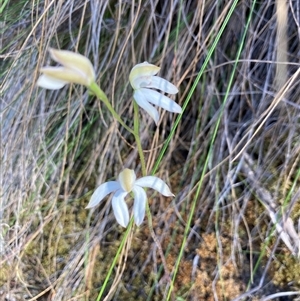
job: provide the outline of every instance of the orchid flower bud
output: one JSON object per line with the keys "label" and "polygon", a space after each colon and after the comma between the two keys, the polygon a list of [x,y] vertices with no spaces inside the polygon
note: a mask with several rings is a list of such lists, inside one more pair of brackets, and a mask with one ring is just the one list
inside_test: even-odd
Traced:
{"label": "orchid flower bud", "polygon": [[95,74],[93,66],[89,59],[84,56],[80,54],[69,51],[63,50],[58,50],[50,48],[49,51],[52,59],[63,66],[59,67],[44,67],[40,69],[43,74],[38,78],[37,85],[43,88],[54,90],[59,89],[66,85],[71,83],[80,84],[88,87],[95,82]]}

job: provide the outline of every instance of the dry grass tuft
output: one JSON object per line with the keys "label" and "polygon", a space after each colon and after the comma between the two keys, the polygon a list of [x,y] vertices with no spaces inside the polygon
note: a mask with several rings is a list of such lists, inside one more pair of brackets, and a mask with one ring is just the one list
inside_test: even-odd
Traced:
{"label": "dry grass tuft", "polygon": [[[59,91],[45,91],[35,86],[40,66],[51,63],[46,49],[50,47],[79,51],[93,62],[101,88],[106,92],[114,107],[128,125],[132,126],[132,91],[127,78],[133,65],[146,60],[161,67],[160,74],[180,87],[176,102],[183,104],[232,3],[224,1],[90,1],[69,0],[65,1],[5,1],[0,21],[0,120],[1,134],[0,221],[0,300],[96,300],[125,231],[117,226],[108,201],[91,212],[84,209],[96,185],[115,177],[124,166],[132,168],[141,173],[133,138],[111,118],[105,106],[78,85],[67,86]],[[158,176],[168,181],[176,197],[173,201],[148,193],[156,236],[164,251],[168,268],[172,271],[186,234],[187,241],[174,284],[172,300],[268,300],[269,295],[283,292],[275,300],[293,300],[289,292],[299,292],[299,237],[298,232],[299,208],[299,134],[299,18],[297,1],[288,1],[284,11],[277,9],[280,0],[256,2],[245,43],[211,153],[209,149],[250,9],[248,1],[240,1],[186,109],[159,168]],[[105,291],[111,300],[164,300],[169,285],[161,268],[161,259],[146,222],[131,234]],[[172,114],[161,112],[161,122],[157,128],[142,110],[141,138],[147,162],[147,171],[151,170],[176,117]],[[209,162],[190,228],[185,235],[185,228],[207,155]]]}

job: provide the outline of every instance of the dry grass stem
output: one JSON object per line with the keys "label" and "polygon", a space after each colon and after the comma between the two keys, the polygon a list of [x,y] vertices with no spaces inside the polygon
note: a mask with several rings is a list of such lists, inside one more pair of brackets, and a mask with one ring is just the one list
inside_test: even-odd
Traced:
{"label": "dry grass stem", "polygon": [[[147,220],[138,228],[133,229],[104,291],[103,300],[163,300],[172,287],[171,300],[299,300],[300,279],[299,266],[299,183],[300,167],[299,84],[300,18],[298,1],[257,1],[254,10],[229,94],[223,105],[230,78],[250,11],[250,4],[246,1],[239,2],[194,92],[191,88],[234,1],[159,1],[155,0],[109,1],[22,1],[0,3],[0,215],[0,300],[96,300],[124,234],[124,229],[117,225],[111,209],[109,197],[93,210],[85,209],[92,193],[99,184],[114,179],[124,167],[134,169],[139,177],[141,169],[134,138],[113,119],[104,104],[79,85],[68,85],[56,92],[35,87],[40,67],[54,64],[46,50],[50,47],[78,52],[88,57],[94,65],[97,82],[107,95],[115,109],[129,127],[133,128],[132,90],[128,81],[129,72],[135,64],[146,61],[161,67],[159,75],[173,83],[180,89],[175,101],[182,106],[188,95],[192,95],[155,175],[167,181],[176,197],[172,199],[147,191],[154,230],[149,229]],[[140,110],[140,134],[149,174],[152,169],[178,115],[160,110],[160,120],[157,127],[145,111]],[[187,240],[173,284],[162,280],[167,269],[173,277],[182,242]],[[197,190],[206,160],[208,164],[199,194]],[[185,230],[195,200],[195,210],[186,235]],[[214,131],[219,119],[220,124],[215,138]],[[128,200],[128,205],[132,210],[132,200]]]}

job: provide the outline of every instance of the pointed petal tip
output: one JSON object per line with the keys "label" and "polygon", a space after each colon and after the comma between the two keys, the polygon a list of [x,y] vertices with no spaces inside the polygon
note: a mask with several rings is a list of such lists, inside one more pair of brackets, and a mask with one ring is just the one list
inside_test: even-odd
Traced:
{"label": "pointed petal tip", "polygon": [[98,205],[100,201],[97,203],[96,202],[92,203],[91,200],[86,207],[85,208],[85,209],[89,209],[93,208],[97,205]]}
{"label": "pointed petal tip", "polygon": [[143,220],[142,220],[138,222],[136,220],[135,223],[137,227],[138,225],[138,227],[142,224]]}
{"label": "pointed petal tip", "polygon": [[165,185],[164,189],[162,190],[164,191],[160,191],[160,193],[167,197],[175,197],[175,194],[172,193],[168,185]]}
{"label": "pointed petal tip", "polygon": [[127,228],[129,222],[129,218],[128,221],[119,219],[116,218],[117,221],[119,225],[123,227],[123,228]]}
{"label": "pointed petal tip", "polygon": [[135,184],[141,187],[146,187],[151,188],[157,191],[163,195],[168,197],[172,197],[175,196],[171,191],[169,187],[164,181],[159,178],[155,176],[146,176],[136,180]]}
{"label": "pointed petal tip", "polygon": [[182,113],[182,108],[174,101],[170,98],[154,90],[153,90],[146,88],[142,88],[138,90],[135,93],[139,95],[140,98],[144,97],[146,101],[158,106],[170,112],[175,113]]}
{"label": "pointed petal tip", "polygon": [[52,59],[57,62],[61,63],[60,58],[59,60],[59,55],[62,51],[63,52],[67,50],[61,50],[53,48],[49,48],[48,50]]}
{"label": "pointed petal tip", "polygon": [[101,198],[98,198],[97,193],[98,195],[97,191],[97,189],[93,194],[88,204],[85,208],[86,209],[90,209],[97,206],[102,200]]}
{"label": "pointed petal tip", "polygon": [[89,209],[96,206],[97,205],[109,194],[119,189],[120,188],[120,184],[118,182],[114,181],[110,181],[102,184],[94,191],[86,208],[87,209]]}
{"label": "pointed petal tip", "polygon": [[177,105],[179,106],[177,107],[175,112],[174,113],[182,114],[183,110],[182,110],[181,106]]}

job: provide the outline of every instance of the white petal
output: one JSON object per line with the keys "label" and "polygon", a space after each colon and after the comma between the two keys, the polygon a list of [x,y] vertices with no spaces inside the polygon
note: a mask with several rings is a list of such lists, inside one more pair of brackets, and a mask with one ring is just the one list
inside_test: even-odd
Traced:
{"label": "white petal", "polygon": [[55,90],[60,89],[66,85],[67,83],[67,82],[60,80],[54,78],[46,75],[42,75],[38,78],[37,82],[37,86],[39,86],[39,87],[51,90]]}
{"label": "white petal", "polygon": [[143,177],[135,181],[135,185],[139,185],[138,186],[151,188],[161,193],[162,195],[167,196],[169,197],[174,196],[165,182],[159,178],[154,176],[145,176],[147,177]]}
{"label": "white petal", "polygon": [[152,90],[144,89],[142,89],[147,91],[143,91],[142,92],[140,88],[139,90],[135,90],[135,91],[133,96],[138,105],[146,111],[154,120],[156,124],[158,123],[159,119],[159,114],[157,110],[150,104],[149,103],[146,98],[144,93]]}
{"label": "white petal", "polygon": [[94,193],[93,193],[88,205],[87,205],[86,209],[91,208],[97,205],[109,194],[121,188],[120,184],[116,181],[111,181],[102,184],[96,189]]}
{"label": "white petal", "polygon": [[146,98],[146,100],[170,112],[177,113],[182,113],[182,108],[175,102],[171,99],[156,91],[144,88],[139,89],[139,91],[141,91]]}
{"label": "white petal", "polygon": [[178,91],[177,87],[168,81],[160,77],[156,76],[152,76],[151,79],[150,84],[149,84],[143,87],[148,88],[154,88],[170,94],[174,94],[178,93]]}
{"label": "white petal", "polygon": [[137,226],[140,226],[142,223],[144,219],[145,214],[147,197],[146,193],[144,189],[136,185],[135,185],[133,189],[134,197],[134,205],[133,209],[134,213],[134,219]]}
{"label": "white petal", "polygon": [[129,214],[127,205],[124,199],[125,197],[128,193],[123,191],[124,190],[118,190],[114,195],[112,201],[112,205],[114,214],[117,221],[122,227],[126,228],[129,222]]}

